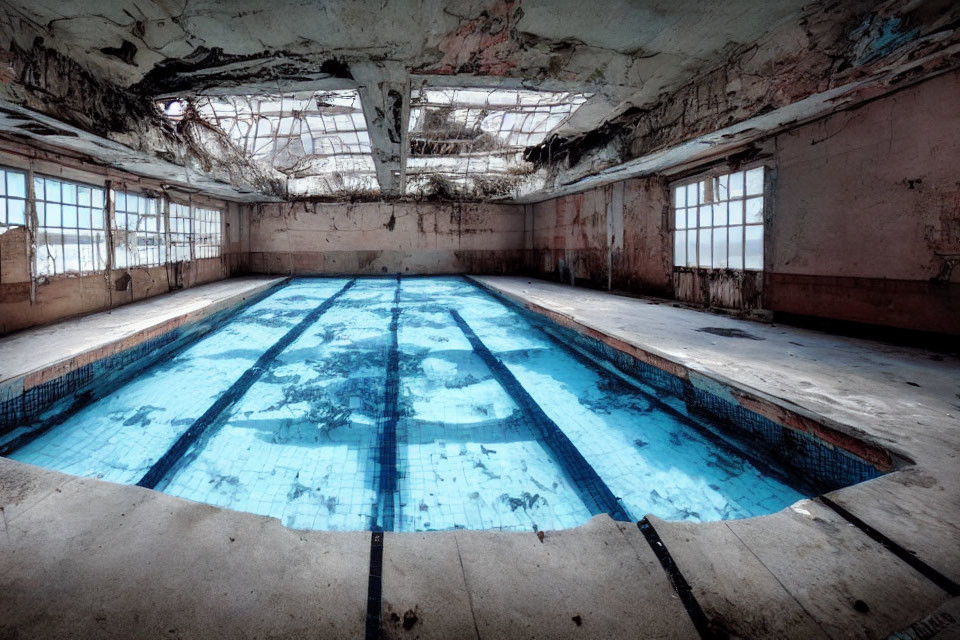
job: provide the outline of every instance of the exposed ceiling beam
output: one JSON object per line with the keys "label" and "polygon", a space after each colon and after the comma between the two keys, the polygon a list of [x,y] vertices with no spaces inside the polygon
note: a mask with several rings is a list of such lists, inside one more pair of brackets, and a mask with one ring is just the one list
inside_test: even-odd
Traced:
{"label": "exposed ceiling beam", "polygon": [[410,82],[408,74],[400,63],[382,62],[357,64],[350,67],[357,84],[369,135],[381,194],[386,197],[404,195],[406,180],[406,158],[409,146],[408,127],[410,108]]}

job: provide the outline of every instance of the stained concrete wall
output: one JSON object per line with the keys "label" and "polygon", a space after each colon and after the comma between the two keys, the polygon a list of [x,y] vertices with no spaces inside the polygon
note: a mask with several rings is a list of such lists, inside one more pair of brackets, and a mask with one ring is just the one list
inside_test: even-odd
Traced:
{"label": "stained concrete wall", "polygon": [[242,213],[249,219],[250,269],[253,273],[280,274],[358,274],[515,273],[523,269],[524,261],[524,207],[517,205],[472,204],[399,201],[360,203],[291,203],[245,206]]}
{"label": "stained concrete wall", "polygon": [[776,137],[773,143],[777,171],[771,224],[767,237],[764,305],[771,310],[923,330],[960,333],[960,250],[960,93],[960,71],[931,79],[858,108],[835,115]]}
{"label": "stained concrete wall", "polygon": [[671,274],[671,239],[667,224],[669,211],[664,182],[658,177],[632,179],[580,193],[547,200],[530,206],[533,212],[530,224],[532,239],[529,267],[537,274],[564,282],[604,289],[613,289],[661,295],[672,295]]}
{"label": "stained concrete wall", "polygon": [[[745,310],[756,309],[926,331],[960,333],[960,143],[960,72],[953,72],[769,138],[760,144],[756,154],[772,172],[765,222],[765,266],[763,274],[725,270],[673,268],[666,181],[649,178],[630,180],[532,205],[535,258],[530,264],[538,274],[561,281],[670,297],[702,305]],[[674,176],[695,174],[696,168],[683,167]]]}

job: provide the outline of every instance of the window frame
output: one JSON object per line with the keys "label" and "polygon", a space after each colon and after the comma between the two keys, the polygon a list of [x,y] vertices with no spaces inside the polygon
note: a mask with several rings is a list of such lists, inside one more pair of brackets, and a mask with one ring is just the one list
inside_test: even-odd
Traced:
{"label": "window frame", "polygon": [[[199,206],[193,203],[192,232],[193,260],[219,258],[223,253],[223,228],[224,210],[209,206]],[[200,213],[207,214],[216,214],[216,225],[212,219],[202,219]],[[209,235],[211,242],[202,241]]]}
{"label": "window frame", "polygon": [[[190,202],[185,203],[167,196],[167,219],[168,253],[168,262],[172,263],[190,261],[194,260],[194,217],[193,213],[194,207]],[[178,236],[185,239],[185,244],[176,244],[174,238]],[[175,207],[184,209],[184,215],[174,214]],[[184,248],[186,249],[186,258],[177,258]],[[182,223],[185,223],[185,229],[180,228]]]}
{"label": "window frame", "polygon": [[[163,195],[153,196],[141,191],[112,188],[111,222],[110,226],[113,242],[112,265],[114,269],[149,268],[165,266],[169,261],[166,217],[164,203],[166,199]],[[130,195],[139,200],[153,201],[156,207],[153,212],[142,212],[129,210],[127,203]],[[130,215],[136,215],[137,225],[133,232],[134,250],[129,246],[131,232],[128,225]],[[155,229],[141,229],[141,222],[155,218],[157,224]],[[154,252],[149,250],[152,246],[156,247],[156,263],[149,259],[146,263],[139,261],[145,252],[150,258]],[[124,215],[123,226],[118,226],[118,214]],[[152,240],[158,240],[155,245],[146,242],[141,245],[141,240]],[[120,209],[119,204],[121,194],[124,199],[124,208]],[[121,264],[119,253],[123,249],[125,259]],[[138,259],[137,263],[131,263],[130,258],[135,255]],[[122,232],[125,242],[121,245],[119,241]],[[141,247],[146,247],[146,253]]]}
{"label": "window frame", "polygon": [[[108,268],[111,236],[109,228],[108,211],[108,195],[106,186],[37,172],[28,172],[32,180],[31,188],[28,193],[28,225],[33,231],[34,256],[31,264],[34,277],[46,277],[71,274],[83,276],[106,272]],[[88,230],[92,233],[99,231],[103,233],[102,246],[104,254],[91,270],[84,269],[80,255],[80,231]],[[60,242],[62,265],[58,268],[55,261],[53,271],[41,270],[40,265],[41,260],[47,261],[41,255],[40,237],[48,229],[57,229],[60,233]],[[77,231],[77,269],[66,269],[66,246],[64,240],[67,230]],[[46,221],[48,205],[60,206],[60,225],[48,225]],[[60,183],[60,201],[47,200],[47,181]],[[77,209],[77,222],[75,226],[64,226],[64,207],[73,207]],[[93,223],[92,216],[97,209],[94,205],[94,191],[101,194],[100,214],[101,218],[101,225],[98,229]],[[64,183],[76,188],[75,203],[66,203],[63,190]],[[91,218],[90,227],[80,227],[80,209],[88,209]],[[90,205],[80,204],[80,188],[90,189]],[[44,192],[42,198],[37,191],[38,180],[42,182]],[[35,216],[35,225],[29,214],[31,202]],[[91,247],[97,243],[90,242]]]}
{"label": "window frame", "polygon": [[[700,269],[763,272],[766,259],[766,224],[768,213],[772,168],[763,161],[740,166],[734,170],[729,167],[720,167],[669,183],[667,187],[667,195],[669,199],[669,228],[671,235],[672,268],[676,270],[685,269]],[[711,179],[713,188],[722,186],[728,190],[724,200],[713,199],[708,204],[715,208],[710,214],[710,225],[701,225],[703,219],[701,213],[705,191],[704,184]],[[726,259],[720,264],[714,255],[717,244],[715,236],[718,231],[725,234]],[[759,193],[748,190],[748,173],[761,168],[761,184]],[[759,265],[749,261],[748,242],[760,242]],[[704,230],[708,231],[710,239],[709,264],[704,266],[702,239],[705,235]],[[742,176],[740,195],[733,195],[729,182],[730,178],[737,175]],[[740,246],[740,261],[731,266],[731,246]],[[684,264],[678,264],[678,254],[680,235],[682,231],[684,242]],[[730,241],[730,229],[738,229],[740,233],[739,243],[732,245]],[[686,211],[686,221],[683,227],[678,226],[679,209]],[[739,208],[739,223],[731,224],[731,214],[735,208]],[[721,213],[725,222],[718,226],[714,211]],[[686,189],[682,207],[677,192],[682,188]],[[748,221],[748,206],[759,220]],[[690,202],[691,186],[697,203],[692,208]],[[690,210],[695,211],[696,220],[691,227]],[[759,236],[755,232],[748,238],[749,229],[759,229]],[[747,203],[759,200],[759,207]],[[696,258],[691,261],[690,250]]]}
{"label": "window frame", "polygon": [[[2,191],[0,195],[0,228],[5,229],[19,226],[30,227],[30,210],[31,176],[29,171],[12,167],[0,166],[0,170],[3,174],[0,184]],[[17,174],[23,176],[24,196],[10,196],[8,174]],[[10,200],[23,201],[23,223],[10,223]]]}

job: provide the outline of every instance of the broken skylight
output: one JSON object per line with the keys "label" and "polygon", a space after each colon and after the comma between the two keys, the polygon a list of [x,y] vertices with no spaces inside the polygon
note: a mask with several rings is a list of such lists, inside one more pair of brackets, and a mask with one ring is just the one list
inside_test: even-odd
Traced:
{"label": "broken skylight", "polygon": [[196,120],[223,132],[244,156],[264,170],[275,170],[286,176],[287,190],[291,196],[317,196],[372,192],[379,191],[369,137],[357,90],[332,90],[309,94],[222,96],[207,96],[164,102],[166,115],[173,121]]}
{"label": "broken skylight", "polygon": [[523,149],[539,144],[577,110],[588,98],[590,94],[501,89],[480,89],[426,88],[412,91],[409,128],[410,150],[406,165],[407,194],[486,197],[510,194],[525,178],[534,172],[534,166],[523,159]]}

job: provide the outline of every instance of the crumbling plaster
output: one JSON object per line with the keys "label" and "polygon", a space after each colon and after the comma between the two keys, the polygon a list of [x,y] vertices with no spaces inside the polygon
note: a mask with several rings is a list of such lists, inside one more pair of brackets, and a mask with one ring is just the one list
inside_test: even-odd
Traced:
{"label": "crumbling plaster", "polygon": [[[83,77],[96,91],[50,91],[47,95],[68,96],[55,108],[41,100],[26,101],[70,121],[107,129],[111,138],[247,185],[270,196],[283,195],[274,175],[257,175],[226,149],[206,154],[196,132],[169,133],[153,114],[134,123],[117,121],[117,113],[146,114],[148,99],[207,91],[251,91],[359,87],[366,96],[368,127],[374,137],[377,171],[384,197],[401,196],[407,144],[402,120],[409,109],[409,88],[414,85],[507,86],[588,91],[595,97],[557,130],[558,137],[529,155],[544,166],[512,195],[544,198],[578,180],[676,144],[886,70],[951,43],[960,9],[945,0],[818,2],[759,3],[743,0],[707,5],[695,1],[634,3],[611,2],[599,7],[574,3],[508,0],[409,3],[331,2],[320,4],[280,2],[267,6],[248,0],[226,4],[207,0],[173,10],[157,0],[133,5],[43,0],[8,5],[3,9],[12,74],[22,82],[24,69],[42,58],[60,79],[47,84],[69,88],[66,76]],[[86,98],[109,94],[95,109]]]}

